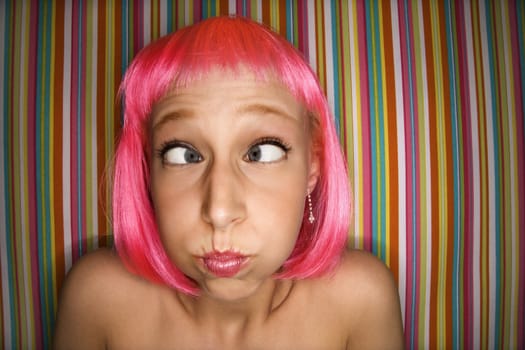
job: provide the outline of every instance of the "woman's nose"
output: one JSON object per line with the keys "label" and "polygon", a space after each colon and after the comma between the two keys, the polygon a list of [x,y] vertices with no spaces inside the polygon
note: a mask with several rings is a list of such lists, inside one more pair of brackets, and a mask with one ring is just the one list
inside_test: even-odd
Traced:
{"label": "woman's nose", "polygon": [[202,207],[202,216],[204,221],[210,224],[213,228],[214,233],[228,232],[232,225],[243,220],[246,213],[245,202],[245,195],[241,180],[242,175],[236,165],[229,161],[219,161],[217,160],[212,163],[207,171],[204,187],[204,197]]}

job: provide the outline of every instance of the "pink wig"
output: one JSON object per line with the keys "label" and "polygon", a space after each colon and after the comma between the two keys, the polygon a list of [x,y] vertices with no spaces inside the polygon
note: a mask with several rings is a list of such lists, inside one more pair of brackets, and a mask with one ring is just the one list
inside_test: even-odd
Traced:
{"label": "pink wig", "polygon": [[197,81],[213,69],[219,68],[238,73],[240,67],[250,70],[260,81],[277,80],[286,87],[307,109],[314,125],[312,136],[316,152],[321,164],[319,180],[312,194],[313,209],[316,220],[313,225],[308,222],[306,212],[295,248],[276,278],[299,279],[320,276],[334,269],[340,258],[346,242],[351,211],[347,173],[330,112],[323,92],[314,73],[298,51],[283,38],[261,24],[243,18],[219,17],[204,21],[162,38],[143,49],[136,57],[127,71],[121,86],[121,92],[124,98],[124,124],[115,156],[113,194],[113,219],[115,246],[121,258],[130,270],[151,280],[163,283],[189,294],[198,294],[198,287],[171,262],[166,253],[159,237],[148,189],[149,177],[147,158],[149,116],[154,103],[160,99],[170,90]]}

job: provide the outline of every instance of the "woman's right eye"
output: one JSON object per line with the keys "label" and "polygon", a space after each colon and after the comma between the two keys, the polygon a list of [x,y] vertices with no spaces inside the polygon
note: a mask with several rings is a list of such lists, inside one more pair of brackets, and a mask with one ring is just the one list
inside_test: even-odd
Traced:
{"label": "woman's right eye", "polygon": [[162,148],[161,155],[162,160],[164,164],[171,165],[183,165],[202,162],[202,157],[199,152],[187,145],[176,144],[178,145],[167,145]]}

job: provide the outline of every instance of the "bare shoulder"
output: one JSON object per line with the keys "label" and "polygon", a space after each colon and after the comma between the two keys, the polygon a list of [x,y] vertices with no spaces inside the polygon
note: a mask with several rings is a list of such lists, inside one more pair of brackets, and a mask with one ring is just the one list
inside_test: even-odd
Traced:
{"label": "bare shoulder", "polygon": [[54,339],[54,349],[73,348],[88,348],[92,349],[105,348],[108,325],[112,323],[112,318],[124,298],[124,291],[129,291],[131,285],[139,283],[137,278],[127,271],[114,251],[106,249],[100,249],[84,256],[76,262],[69,272],[60,292]]}
{"label": "bare shoulder", "polygon": [[399,300],[399,296],[395,282],[389,269],[377,258],[368,252],[354,250],[346,253],[339,267],[330,279],[330,293],[337,304],[338,310],[342,311],[342,321],[346,326],[348,334],[348,349],[403,349],[403,330]]}

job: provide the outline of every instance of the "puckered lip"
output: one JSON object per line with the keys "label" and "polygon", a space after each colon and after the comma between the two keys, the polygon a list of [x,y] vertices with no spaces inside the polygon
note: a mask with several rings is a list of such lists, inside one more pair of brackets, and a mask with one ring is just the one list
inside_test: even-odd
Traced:
{"label": "puckered lip", "polygon": [[218,252],[220,251],[213,251],[204,254],[199,259],[202,263],[206,271],[217,277],[226,278],[232,277],[238,274],[247,263],[249,259],[249,256],[236,252],[232,251]]}
{"label": "puckered lip", "polygon": [[203,254],[202,258],[205,259],[227,260],[247,257],[247,255],[238,252],[232,251],[226,251],[222,252],[218,251],[213,251]]}

